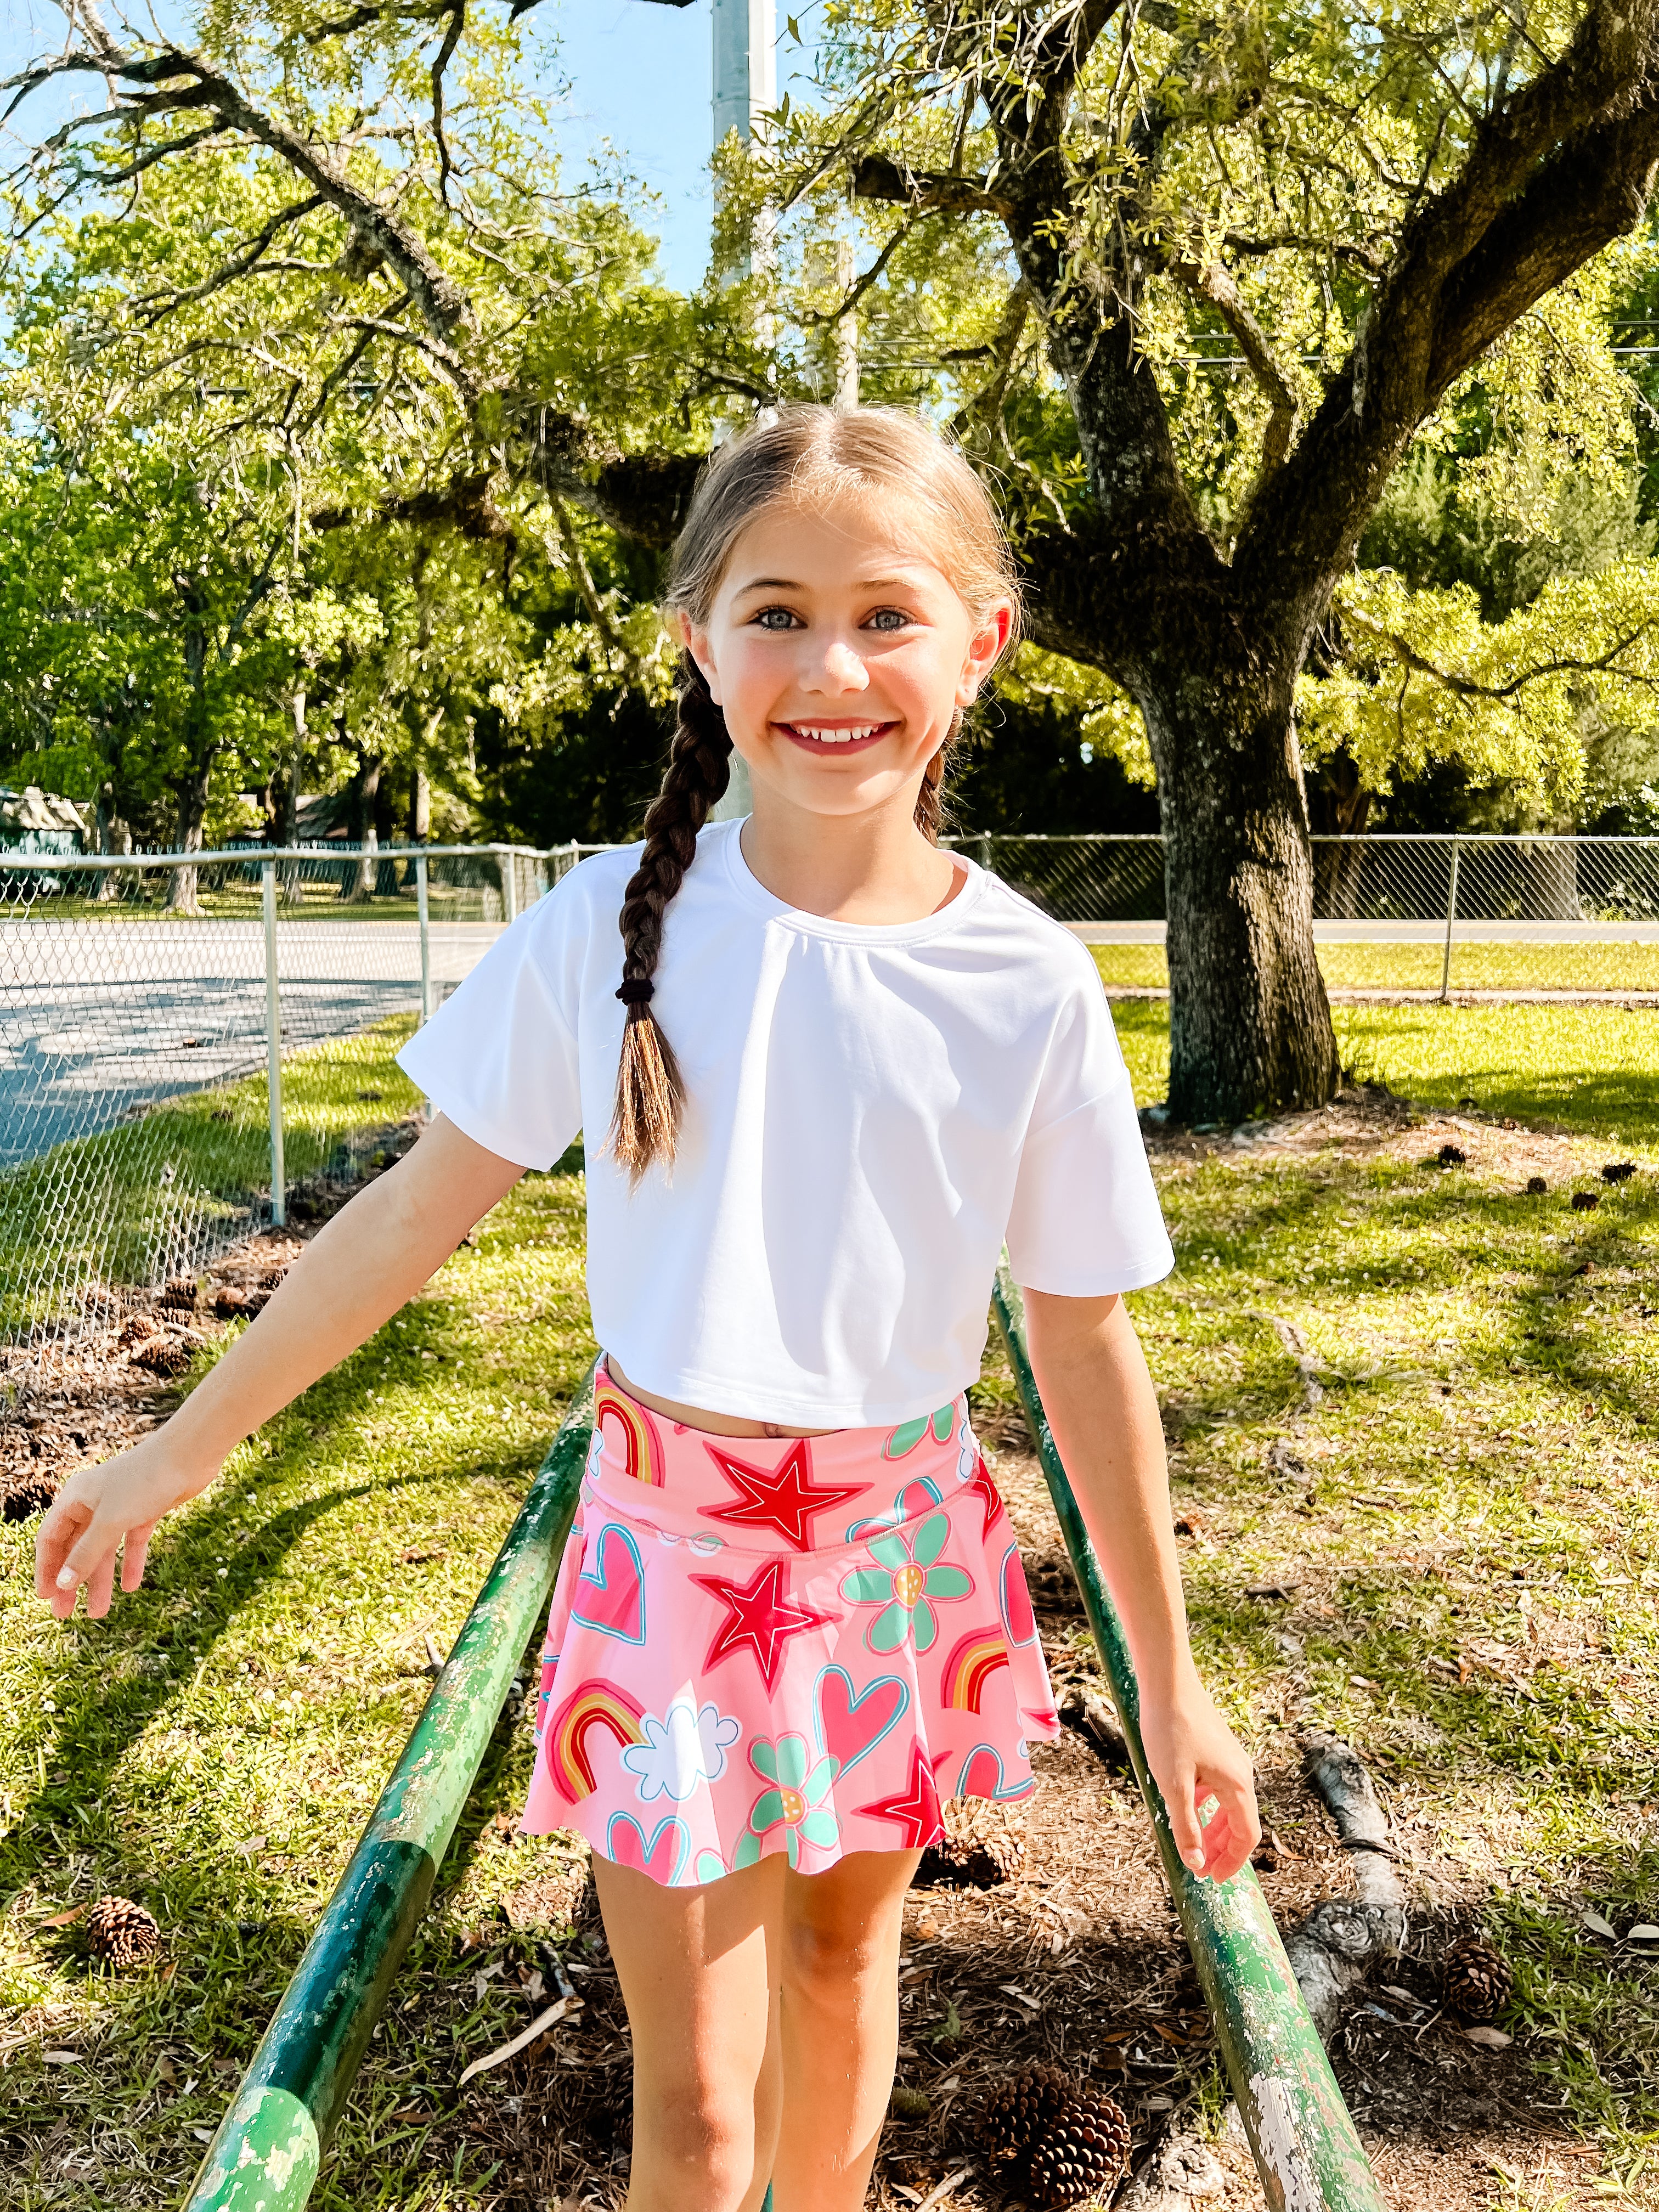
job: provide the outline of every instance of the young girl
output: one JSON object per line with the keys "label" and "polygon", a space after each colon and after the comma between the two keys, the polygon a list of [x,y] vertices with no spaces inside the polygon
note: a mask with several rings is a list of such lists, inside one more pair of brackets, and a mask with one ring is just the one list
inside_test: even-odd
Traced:
{"label": "young girl", "polygon": [[[1016,1544],[966,1418],[1002,1243],[1024,1290],[1037,1381],[1133,1650],[1147,1753],[1188,1863],[1218,1880],[1240,1868],[1259,1836],[1249,1763],[1198,1680],[1187,1642],[1156,1398],[1121,1297],[1172,1264],[1121,1059],[1091,958],[1072,935],[936,839],[949,744],[1016,626],[1012,564],[978,478],[919,421],[895,411],[800,407],[723,447],[703,475],[677,550],[669,604],[684,645],[678,733],[642,846],[588,859],[509,929],[399,1059],[440,1110],[416,1147],[316,1236],[266,1309],[160,1432],[67,1483],[40,1532],[38,1588],[59,1616],[108,1610],[117,1548],[131,1590],[159,1516],[207,1487],[235,1444],[395,1314],[526,1167],[544,1170],[586,1129],[590,1307],[605,1356],[589,1467],[552,1602],[526,1829],[582,1832],[632,2027],[635,2075],[631,2212],[753,2212],[771,2179],[777,2212],[848,2212],[863,2203],[895,2068],[901,1904],[946,1795],[1019,1798],[1034,1788],[1027,1747],[1058,1729]],[[704,828],[736,747],[750,767],[752,817]]]}

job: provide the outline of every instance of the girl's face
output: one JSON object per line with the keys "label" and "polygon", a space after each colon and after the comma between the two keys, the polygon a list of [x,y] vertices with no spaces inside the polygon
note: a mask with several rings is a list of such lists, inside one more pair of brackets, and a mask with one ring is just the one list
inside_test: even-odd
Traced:
{"label": "girl's face", "polygon": [[918,549],[906,550],[872,532],[857,510],[784,506],[763,511],[737,539],[705,627],[682,617],[683,636],[703,672],[757,787],[817,814],[860,815],[916,790],[926,765],[947,737],[957,709],[969,705],[1009,637],[1012,611],[1005,600],[976,622],[945,575]]}

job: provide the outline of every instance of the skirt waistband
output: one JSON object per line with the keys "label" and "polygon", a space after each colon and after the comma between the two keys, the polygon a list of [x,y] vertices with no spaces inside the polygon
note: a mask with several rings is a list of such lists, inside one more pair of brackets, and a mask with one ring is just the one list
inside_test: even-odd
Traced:
{"label": "skirt waistband", "polygon": [[809,1438],[737,1437],[697,1430],[653,1413],[603,1375],[596,1389],[593,1432],[583,1486],[583,1502],[701,1552],[831,1553],[921,1518],[965,1492],[983,1487],[988,1522],[998,1503],[969,1419],[966,1397],[896,1427],[853,1427]]}

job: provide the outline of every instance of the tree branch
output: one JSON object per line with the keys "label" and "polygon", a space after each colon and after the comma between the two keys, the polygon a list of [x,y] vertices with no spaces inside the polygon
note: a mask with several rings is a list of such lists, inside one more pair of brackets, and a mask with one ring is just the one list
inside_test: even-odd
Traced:
{"label": "tree branch", "polygon": [[1240,513],[1238,529],[1242,532],[1251,508],[1286,459],[1300,421],[1299,403],[1262,330],[1246,305],[1230,272],[1218,262],[1200,264],[1177,255],[1168,263],[1170,272],[1186,290],[1215,308],[1235,337],[1255,380],[1268,399],[1271,410],[1255,477]]}
{"label": "tree branch", "polygon": [[124,52],[107,33],[88,0],[71,0],[67,10],[85,40],[86,65],[119,82],[166,87],[162,104],[168,110],[207,106],[224,124],[276,153],[375,247],[408,289],[428,329],[432,356],[442,365],[469,407],[477,404],[479,384],[456,343],[477,330],[470,298],[441,266],[419,235],[395,212],[351,179],[338,155],[319,147],[255,106],[229,78],[198,55],[167,44],[151,56]]}
{"label": "tree branch", "polygon": [[299,222],[324,204],[320,194],[314,194],[278,212],[238,253],[199,283],[179,291],[140,295],[133,301],[133,308],[149,326],[185,305],[193,304],[251,270],[284,228]]}
{"label": "tree branch", "polygon": [[[1406,638],[1344,605],[1341,610],[1342,623],[1388,647],[1407,669],[1427,677],[1458,697],[1510,702],[1528,684],[1551,675],[1605,673],[1626,651],[1652,628],[1652,623],[1642,623],[1594,660],[1568,655],[1537,664],[1502,686],[1486,684],[1445,671],[1419,653]],[[1628,677],[1625,679],[1647,683],[1649,679]]]}
{"label": "tree branch", "polygon": [[867,155],[854,161],[851,172],[852,190],[857,197],[899,204],[920,210],[952,213],[987,212],[1006,218],[1012,212],[1012,204],[983,178],[942,171],[913,169],[884,155]]}
{"label": "tree branch", "polygon": [[1480,118],[1460,173],[1441,191],[1425,196],[1402,232],[1401,245],[1343,366],[1286,464],[1255,507],[1236,550],[1234,568],[1263,599],[1297,601],[1309,634],[1322,615],[1326,580],[1346,566],[1364,522],[1405,445],[1452,381],[1545,292],[1641,217],[1659,161],[1659,0],[1638,0],[1621,15],[1609,0],[1594,0],[1565,53],[1510,100]]}

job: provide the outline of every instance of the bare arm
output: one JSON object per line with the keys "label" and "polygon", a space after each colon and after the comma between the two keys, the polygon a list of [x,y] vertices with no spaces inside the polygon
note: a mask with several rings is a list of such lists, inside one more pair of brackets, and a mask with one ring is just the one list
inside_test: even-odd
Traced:
{"label": "bare arm", "polygon": [[359,1194],[310,1241],[264,1310],[166,1424],[125,1452],[70,1476],[42,1523],[36,1544],[36,1592],[64,1620],[74,1612],[80,1583],[87,1583],[89,1615],[104,1614],[111,1601],[117,1548],[122,1547],[122,1588],[131,1591],[142,1578],[148,1540],[161,1514],[208,1488],[236,1445],[372,1336],[442,1265],[472,1225],[518,1181],[524,1170],[475,1143],[440,1115],[402,1161]]}
{"label": "bare arm", "polygon": [[[1172,1522],[1162,1426],[1156,1395],[1136,1333],[1121,1299],[1069,1297],[1028,1291],[1025,1297],[1030,1356],[1045,1409],[1127,1638],[1140,1689],[1142,1732],[1150,1764],[1164,1793],[1176,1844],[1189,1867],[1224,1881],[1245,1863],[1261,1837],[1249,1763],[1198,1678],[1190,1650]],[[1218,1807],[1206,1828],[1200,1826],[1199,1808],[1212,1795]]]}

